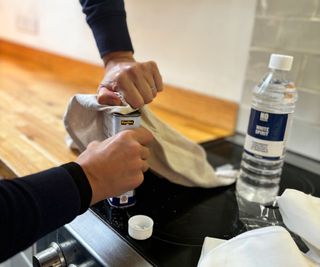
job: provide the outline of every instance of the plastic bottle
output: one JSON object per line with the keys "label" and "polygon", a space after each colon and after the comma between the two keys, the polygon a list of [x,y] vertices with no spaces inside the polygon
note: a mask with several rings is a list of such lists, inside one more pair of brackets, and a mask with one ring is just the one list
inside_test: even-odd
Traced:
{"label": "plastic bottle", "polygon": [[288,135],[288,131],[291,125],[292,117],[297,99],[297,92],[294,83],[288,81],[285,76],[291,69],[293,57],[284,55],[272,54],[270,58],[269,65],[270,71],[254,89],[253,94],[251,110],[248,127],[241,164],[240,173],[237,181],[236,188],[237,194],[246,200],[266,205],[271,204],[275,199],[278,193],[280,180],[284,159],[285,147]]}

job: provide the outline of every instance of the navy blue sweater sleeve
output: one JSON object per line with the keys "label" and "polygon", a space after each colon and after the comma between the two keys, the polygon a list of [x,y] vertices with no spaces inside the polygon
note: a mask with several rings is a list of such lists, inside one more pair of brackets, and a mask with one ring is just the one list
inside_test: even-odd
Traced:
{"label": "navy blue sweater sleeve", "polygon": [[91,28],[99,50],[101,57],[108,53],[116,51],[133,51],[133,49],[126,21],[126,14],[123,0],[80,0],[83,10],[86,15],[87,22]]}
{"label": "navy blue sweater sleeve", "polygon": [[13,180],[0,180],[0,262],[10,257],[34,243],[39,238],[59,227],[71,221],[78,215],[87,209],[91,200],[91,187],[80,166],[75,163],[70,163],[38,173]]}

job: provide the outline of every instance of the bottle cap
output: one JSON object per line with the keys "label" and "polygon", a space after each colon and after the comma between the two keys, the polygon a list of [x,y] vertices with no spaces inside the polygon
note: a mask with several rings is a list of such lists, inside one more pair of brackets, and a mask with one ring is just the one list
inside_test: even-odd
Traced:
{"label": "bottle cap", "polygon": [[269,64],[269,68],[274,69],[281,70],[290,71],[292,66],[293,61],[293,57],[292,56],[276,54],[271,54]]}
{"label": "bottle cap", "polygon": [[143,215],[136,215],[132,217],[131,217],[128,222],[128,232],[131,237],[138,240],[144,240],[150,237],[151,237],[153,230],[153,221],[150,217]]}

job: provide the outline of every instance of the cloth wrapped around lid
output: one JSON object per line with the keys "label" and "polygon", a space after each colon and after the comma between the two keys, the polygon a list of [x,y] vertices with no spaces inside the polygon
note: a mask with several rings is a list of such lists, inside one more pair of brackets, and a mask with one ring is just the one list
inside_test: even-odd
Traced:
{"label": "cloth wrapped around lid", "polygon": [[[150,155],[148,162],[150,169],[174,183],[190,187],[195,186],[208,188],[229,185],[235,182],[235,171],[222,171],[217,173],[207,161],[206,154],[203,148],[199,145],[189,140],[157,118],[145,105],[141,110],[141,126],[151,131],[155,139],[150,146]],[[64,118],[65,127],[73,142],[80,151],[83,151],[91,141],[95,140],[102,141],[107,137],[104,132],[103,117],[116,113],[127,114],[136,111],[129,106],[109,106],[97,104],[96,95],[79,94],[72,97],[68,105]]]}

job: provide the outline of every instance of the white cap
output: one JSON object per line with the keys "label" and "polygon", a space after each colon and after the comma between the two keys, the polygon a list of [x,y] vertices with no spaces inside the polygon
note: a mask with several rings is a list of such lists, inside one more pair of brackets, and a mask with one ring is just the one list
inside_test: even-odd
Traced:
{"label": "white cap", "polygon": [[136,215],[132,217],[131,217],[128,222],[128,232],[131,237],[138,240],[144,240],[150,237],[151,237],[153,230],[153,226],[154,222],[153,221],[150,217],[143,215]]}
{"label": "white cap", "polygon": [[274,69],[289,71],[291,70],[292,65],[293,61],[293,57],[292,56],[276,54],[271,54],[269,64],[269,68]]}

